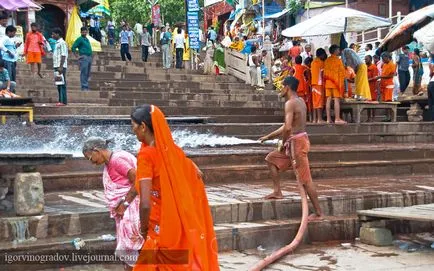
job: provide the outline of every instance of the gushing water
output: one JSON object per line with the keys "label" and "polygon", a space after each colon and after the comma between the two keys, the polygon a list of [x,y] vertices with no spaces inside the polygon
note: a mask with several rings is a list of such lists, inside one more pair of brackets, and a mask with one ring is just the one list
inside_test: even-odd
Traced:
{"label": "gushing water", "polygon": [[27,218],[10,218],[8,220],[11,226],[13,238],[13,242],[15,245],[19,243],[22,243],[26,241],[33,241],[37,239],[33,237],[30,237],[29,229],[28,220]]}
{"label": "gushing water", "polygon": [[[52,154],[56,153],[71,154],[75,156],[82,156],[81,150],[83,142],[88,138],[92,136],[98,136],[112,141],[111,149],[118,150],[137,151],[140,145],[129,126],[109,125],[104,126],[100,125],[93,125],[91,126],[38,126],[34,127],[18,126],[7,126],[7,128],[0,130],[0,152],[7,153],[48,153]],[[254,144],[258,141],[227,136],[222,136],[209,133],[199,133],[192,131],[179,129],[174,130],[172,134],[176,143],[183,148],[197,148],[207,146],[215,147],[218,146],[230,146],[248,144]]]}

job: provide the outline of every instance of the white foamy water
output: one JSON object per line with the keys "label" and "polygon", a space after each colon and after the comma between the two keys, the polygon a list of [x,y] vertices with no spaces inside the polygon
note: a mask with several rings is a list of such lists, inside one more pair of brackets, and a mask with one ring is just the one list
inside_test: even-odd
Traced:
{"label": "white foamy water", "polygon": [[[106,125],[108,126],[84,126],[80,127],[74,126],[15,127],[9,126],[8,129],[0,129],[0,152],[5,153],[30,153],[71,154],[77,157],[83,156],[81,150],[83,142],[89,137],[96,136],[111,140],[110,149],[117,150],[137,151],[140,147],[140,143],[132,132],[130,127],[124,126]],[[257,141],[228,136],[223,136],[210,133],[199,133],[188,130],[174,130],[172,134],[176,143],[182,148],[192,148],[209,147],[230,146],[259,143]]]}

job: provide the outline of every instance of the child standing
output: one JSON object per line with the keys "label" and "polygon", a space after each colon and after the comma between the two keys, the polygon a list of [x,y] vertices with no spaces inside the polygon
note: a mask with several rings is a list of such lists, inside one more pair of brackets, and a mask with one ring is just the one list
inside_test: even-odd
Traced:
{"label": "child standing", "polygon": [[5,37],[0,44],[2,53],[2,57],[5,62],[5,67],[8,71],[9,75],[11,81],[16,81],[16,63],[18,58],[17,49],[21,44],[22,43],[17,43],[14,38],[17,30],[14,26],[10,25],[8,26],[7,26],[5,31],[6,35]]}

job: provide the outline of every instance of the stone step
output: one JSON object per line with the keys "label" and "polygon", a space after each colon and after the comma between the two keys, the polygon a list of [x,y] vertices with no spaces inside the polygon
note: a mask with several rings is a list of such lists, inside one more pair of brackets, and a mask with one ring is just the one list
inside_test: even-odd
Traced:
{"label": "stone step", "polygon": [[[68,92],[67,97],[69,103],[88,103],[105,105],[109,105],[109,99],[103,98],[86,98],[78,97],[71,95]],[[57,103],[58,101],[58,96],[54,94],[50,97],[40,97],[32,98],[33,103],[34,102],[46,104],[51,103]]]}
{"label": "stone step", "polygon": [[[59,108],[54,106],[41,106],[37,104],[35,108],[35,116],[40,115],[100,115],[98,116],[107,115],[131,115],[132,106],[102,106],[98,105],[97,107],[91,104],[70,104],[66,107]],[[178,115],[176,116],[193,115],[201,116],[218,115],[230,115],[234,114],[239,115],[281,115],[281,110],[270,108],[250,108],[230,107],[226,108],[216,107],[160,107],[167,116],[171,116]]]}
{"label": "stone step", "polygon": [[[218,89],[225,90],[238,89],[245,90],[252,93],[252,89],[247,85],[243,83],[232,82],[220,82],[204,79],[195,81],[178,79],[163,79],[151,81],[146,79],[133,81],[132,80],[108,78],[99,78],[89,80],[89,88],[92,90],[100,90],[100,88],[104,88],[104,90],[116,90],[116,88],[130,88],[130,90],[151,89],[157,90],[158,89],[164,89],[172,87],[184,87],[200,89],[200,88],[207,89]],[[53,80],[48,78],[39,80],[40,79],[34,80],[30,78],[18,79],[17,82],[18,88],[31,89],[42,89],[48,85],[53,85]],[[80,87],[80,81],[78,78],[74,80],[67,79],[68,85],[74,88]]]}
{"label": "stone step", "polygon": [[[242,251],[256,248],[260,245],[269,248],[286,245],[294,238],[300,224],[299,220],[291,219],[293,220],[283,220],[263,221],[255,223],[242,223],[220,224],[215,225],[215,230],[219,252],[234,250]],[[34,241],[30,241],[19,244],[15,247],[10,244],[13,242],[0,242],[0,253],[7,254],[11,256],[36,253],[38,256],[42,253],[49,255],[58,253],[62,255],[71,255],[75,249],[72,244],[72,240],[77,237],[85,242],[85,246],[80,249],[79,253],[75,252],[77,254],[92,255],[101,251],[110,255],[115,249],[116,245],[115,241],[105,242],[98,238],[103,234],[110,234],[114,235],[114,228],[110,231],[105,231],[100,234],[75,234],[71,236],[64,236]],[[335,241],[340,240],[344,241],[353,240],[358,236],[359,223],[356,216],[350,216],[348,217],[327,217],[322,221],[309,223],[306,239],[301,243]],[[15,264],[9,265],[7,270],[25,270],[30,264]],[[59,268],[59,266],[66,267],[67,263],[44,264],[44,268],[53,267]],[[85,262],[78,262],[75,264],[85,264]]]}
{"label": "stone step", "polygon": [[[348,216],[357,220],[354,216],[357,210],[374,208],[406,206],[421,204],[426,204],[434,202],[434,193],[432,189],[434,180],[431,175],[424,175],[408,176],[402,175],[398,177],[360,178],[352,180],[339,179],[315,181],[317,188],[321,207],[326,217],[325,221],[336,221]],[[258,227],[274,225],[290,220],[298,221],[301,214],[300,198],[295,182],[283,182],[284,200],[266,200],[262,199],[266,194],[271,192],[271,182],[267,183],[262,182],[247,184],[239,183],[207,185],[207,194],[218,237],[223,229],[235,229],[236,233],[244,228],[248,233],[257,230],[264,234]],[[102,190],[82,190],[69,192],[45,192],[45,214],[38,216],[23,217],[19,219],[28,219],[30,235],[40,239],[70,236],[70,240],[80,235],[93,234],[106,234],[114,231],[114,225],[105,206],[105,199]],[[10,242],[13,238],[9,222],[18,219],[11,213],[6,213],[0,220],[0,250],[5,247],[10,250]],[[333,239],[323,239],[317,241],[343,240],[336,237],[344,232],[339,227],[327,232]],[[280,227],[267,227],[271,229]]]}
{"label": "stone step", "polygon": [[145,101],[160,107],[221,107],[225,108],[229,107],[250,108],[258,108],[258,110],[265,108],[279,108],[283,104],[279,101],[272,102],[270,101],[247,101],[239,100],[241,101],[233,100],[175,100],[177,99],[169,100],[164,100],[142,99],[110,99],[109,104],[111,106],[138,106],[142,105]]}
{"label": "stone step", "polygon": [[[419,159],[401,159],[379,160],[336,161],[312,161],[310,164],[311,173],[314,180],[321,179],[345,177],[352,178],[359,176],[368,176],[375,177],[393,174],[405,175],[418,174],[433,174],[434,172],[432,165],[434,158]],[[270,173],[265,161],[261,164],[240,164],[200,166],[204,174],[204,180],[206,184],[225,183],[227,184],[239,182],[249,184],[269,178]],[[44,173],[42,176],[45,191],[50,191],[84,189],[102,188],[102,175],[101,171],[87,171],[75,172],[65,171],[67,172]],[[293,171],[289,171],[282,174],[282,179],[295,179]]]}
{"label": "stone step", "polygon": [[[326,143],[329,144],[359,144],[382,143],[405,143],[409,146],[413,139],[425,143],[433,143],[432,137],[434,126],[434,122],[407,123],[379,123],[336,125],[326,125],[308,124],[306,130],[313,145]],[[198,125],[189,123],[181,124],[179,123],[170,125],[172,132],[176,137],[181,136],[186,136],[205,135],[209,138],[211,144],[218,146],[226,146],[249,143],[257,144],[257,142],[232,142],[233,137],[258,139],[259,137],[267,134],[279,128],[283,124],[274,122],[275,123],[211,123]],[[1,136],[4,138],[10,138],[15,135],[25,134],[30,141],[36,136],[42,139],[46,138],[53,139],[57,136],[59,129],[73,138],[80,138],[91,131],[97,131],[102,136],[106,136],[107,125],[102,124],[89,127],[81,125],[62,125],[58,126],[48,125],[36,125],[32,127],[20,126],[16,126],[12,125],[7,127],[9,129],[0,129]],[[104,107],[98,105],[76,107],[76,114],[82,114],[84,119],[88,116],[96,117],[102,120],[108,120],[121,116],[109,111],[106,115],[94,115],[88,114],[88,108],[92,109],[97,106]],[[123,125],[110,126],[110,133],[131,135],[131,126],[128,122]],[[35,108],[36,113],[35,116],[42,115],[38,110],[46,109],[60,111],[66,109],[71,109],[69,105],[66,107],[59,108],[51,106],[44,107],[40,106]],[[225,114],[239,114],[238,110],[223,109]],[[197,117],[206,117],[206,115],[193,114],[197,112],[186,112],[185,116],[189,115]],[[247,109],[244,109],[247,116],[251,114],[256,117],[255,113]],[[122,109],[130,113],[131,107],[122,107]],[[211,141],[215,139],[220,140],[219,145]],[[182,114],[167,114],[173,117],[179,116]],[[129,119],[129,114],[121,114],[127,119]],[[208,110],[213,111],[212,107]]]}
{"label": "stone step", "polygon": [[[411,160],[432,158],[434,153],[434,144],[427,144],[421,143],[419,144],[398,145],[394,144],[362,144],[340,145],[312,145],[309,154],[309,158],[310,162],[322,162],[326,161],[345,162],[352,162],[372,160],[385,161],[392,161],[402,159],[413,159]],[[274,149],[273,145],[264,146],[252,145],[243,146],[219,147],[184,148],[187,155],[200,167],[234,165],[265,165],[264,159],[267,154]],[[82,157],[76,157],[66,160],[64,164],[56,165],[41,165],[36,167],[37,171],[43,173],[69,172],[75,173],[83,171],[102,172],[102,168],[95,166]],[[0,172],[4,169],[4,173],[12,176],[16,173],[21,171],[21,166],[8,166],[6,167],[0,167]],[[130,150],[135,154],[137,150]]]}
{"label": "stone step", "polygon": [[[179,72],[172,72],[169,70],[156,70],[144,70],[137,72],[132,72],[118,71],[114,72],[108,71],[103,71],[93,72],[91,76],[93,80],[115,79],[132,81],[143,80],[161,81],[170,80],[180,80],[198,82],[205,80],[209,82],[221,82],[242,83],[235,77],[223,75],[219,76],[213,76],[195,73]],[[27,70],[17,71],[17,80],[18,84],[26,83],[33,78],[31,78],[31,72]],[[75,70],[69,71],[68,69],[67,80],[72,81],[80,80],[80,72]],[[45,71],[44,73],[45,79],[49,79],[52,80],[53,76],[52,72]],[[45,80],[38,77],[34,81],[43,81]]]}
{"label": "stone step", "polygon": [[[130,116],[126,115],[127,116],[113,116],[109,119],[107,119],[107,116],[88,116],[66,115],[62,116],[54,115],[44,115],[40,116],[35,116],[34,120],[37,125],[101,125],[105,124],[122,125],[129,125],[131,122]],[[283,122],[283,117],[279,116],[273,116],[251,115],[248,116],[244,115],[210,115],[212,116],[203,117],[207,123],[237,123],[241,122],[246,123],[254,123],[259,122],[270,123]],[[70,99],[71,101],[75,101],[75,99]],[[35,101],[38,99],[34,99]]]}

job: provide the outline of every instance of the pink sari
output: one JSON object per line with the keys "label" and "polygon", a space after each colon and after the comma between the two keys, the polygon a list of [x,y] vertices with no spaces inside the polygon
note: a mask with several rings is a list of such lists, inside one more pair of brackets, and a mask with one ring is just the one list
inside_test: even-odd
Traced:
{"label": "pink sari", "polygon": [[[118,256],[125,255],[134,256],[138,256],[138,252],[142,247],[144,240],[140,233],[139,199],[139,197],[135,198],[125,212],[122,218],[118,217],[115,212],[115,209],[122,197],[125,196],[132,186],[128,179],[128,171],[131,169],[136,168],[136,159],[132,154],[122,151],[117,152],[113,152],[112,156],[108,164],[104,167],[103,176],[104,193],[107,201],[111,217],[115,219],[116,225],[116,232],[117,244],[115,254]],[[135,262],[134,257],[127,257],[132,260],[125,262],[132,267]]]}

